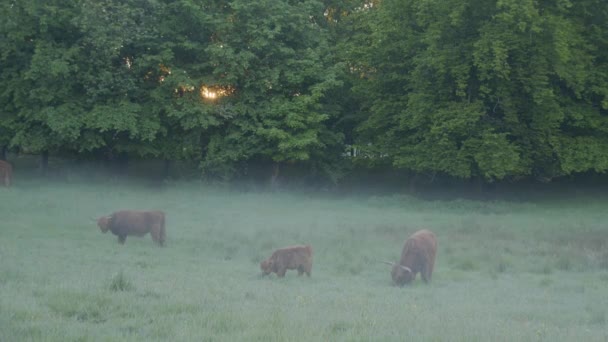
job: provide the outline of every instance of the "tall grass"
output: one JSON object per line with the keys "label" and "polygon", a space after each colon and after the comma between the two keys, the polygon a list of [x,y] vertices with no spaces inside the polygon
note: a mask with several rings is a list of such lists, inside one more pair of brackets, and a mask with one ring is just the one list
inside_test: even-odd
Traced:
{"label": "tall grass", "polygon": [[[342,198],[296,193],[227,191],[192,182],[158,185],[134,184],[118,181],[87,183],[74,180],[59,183],[31,179],[20,179],[12,189],[0,188],[0,341],[77,341],[92,340],[199,341],[203,340],[292,341],[392,341],[417,340],[446,341],[604,341],[608,339],[608,233],[605,222],[605,201],[592,199],[573,202],[548,200],[531,203],[454,201],[423,201],[409,196]],[[429,286],[419,281],[400,289],[391,285],[389,269],[377,260],[397,260],[405,237],[423,226],[432,229],[438,235],[439,249],[433,281]],[[167,216],[167,246],[159,249],[149,238],[129,237],[123,246],[110,234],[102,234],[91,219],[122,208],[166,210]],[[293,270],[284,278],[260,277],[259,262],[276,248],[295,243],[312,243],[314,251],[313,277],[299,277]]]}

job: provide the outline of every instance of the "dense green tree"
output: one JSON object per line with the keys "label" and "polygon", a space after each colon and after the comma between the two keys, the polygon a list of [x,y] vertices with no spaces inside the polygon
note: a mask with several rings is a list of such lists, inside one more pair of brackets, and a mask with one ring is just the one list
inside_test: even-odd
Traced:
{"label": "dense green tree", "polygon": [[261,1],[231,0],[135,0],[17,1],[0,2],[0,79],[0,150],[6,146],[35,153],[68,153],[80,156],[125,156],[188,160],[199,163],[206,175],[228,178],[243,172],[252,164],[274,165],[275,177],[284,165],[294,165],[335,181],[340,177],[345,145],[356,147],[362,153],[354,160],[427,174],[492,180],[530,176],[546,179],[587,171],[604,172],[608,167],[608,6],[601,0],[517,1],[347,0]]}
{"label": "dense green tree", "polygon": [[[500,0],[495,2],[467,1],[398,1],[386,0],[364,19],[371,20],[372,39],[359,63],[371,70],[359,90],[369,114],[360,127],[360,144],[370,144],[369,154],[386,157],[394,166],[424,173],[441,173],[463,178],[482,177],[488,180],[527,175],[551,177],[587,170],[606,171],[607,137],[603,129],[606,112],[606,66],[604,54],[606,41],[599,32],[607,33],[606,27],[599,17],[605,16],[606,6],[593,1],[572,3],[564,0],[556,3]],[[588,8],[599,8],[602,14],[592,13]],[[586,35],[589,29],[595,32],[592,36]]]}
{"label": "dense green tree", "polygon": [[[3,57],[8,66],[2,87],[7,111],[13,118],[11,144],[32,152],[64,151],[78,153],[104,148],[127,151],[147,141],[152,141],[160,126],[156,113],[145,112],[145,107],[151,103],[144,76],[147,72],[151,63],[141,51],[148,51],[153,39],[154,20],[146,18],[154,18],[154,9],[146,8],[146,1],[134,1],[129,4],[122,2],[84,0],[73,2],[54,2],[20,1],[5,5],[3,9],[9,19],[3,26],[5,41],[8,47]],[[135,63],[132,56],[133,50],[138,50],[138,58],[148,63]],[[145,154],[145,148],[140,147],[137,154]]]}
{"label": "dense green tree", "polygon": [[73,125],[66,118],[72,117],[77,110],[73,95],[71,77],[76,71],[70,63],[77,59],[78,52],[71,43],[78,38],[70,23],[72,6],[62,6],[55,2],[49,2],[45,5],[32,1],[9,1],[2,4],[1,9],[4,20],[1,25],[2,45],[2,82],[1,86],[3,143],[26,148],[34,152],[41,152],[62,147],[64,143],[73,137]]}
{"label": "dense green tree", "polygon": [[330,153],[342,141],[341,133],[330,130],[325,122],[338,113],[325,103],[328,92],[340,85],[329,53],[326,30],[320,21],[324,10],[322,2],[312,0],[295,2],[265,0],[253,2],[242,0],[231,1],[224,7],[222,15],[216,17],[212,42],[206,51],[213,78],[209,80],[209,86],[228,90],[231,95],[212,104],[222,117],[221,129],[215,130],[210,137],[203,164],[206,170],[229,174],[238,161],[255,160],[266,160],[276,163],[302,163],[339,158],[339,154]]}
{"label": "dense green tree", "polygon": [[122,1],[107,0],[103,1],[81,0],[81,12],[73,19],[83,37],[78,43],[83,52],[78,79],[84,93],[86,105],[81,116],[83,123],[81,127],[82,138],[79,142],[79,150],[101,150],[108,154],[125,153],[136,156],[159,156],[160,152],[154,142],[166,129],[162,120],[154,90],[160,87],[159,80],[163,72],[161,68],[163,62],[171,58],[171,52],[162,47],[162,39],[158,25],[163,9],[159,2],[142,0]]}
{"label": "dense green tree", "polygon": [[10,120],[3,120],[2,128],[11,136],[9,143],[32,152],[55,151],[153,156],[169,159],[200,159],[205,172],[227,176],[236,171],[237,164],[253,160],[293,163],[304,162],[327,166],[340,155],[341,134],[328,128],[325,122],[338,114],[338,109],[327,104],[327,93],[339,85],[329,50],[321,2],[264,1],[253,3],[245,1],[150,1],[80,0],[73,3],[24,1],[4,4],[2,10],[11,20],[3,24],[3,61],[11,67],[2,70],[5,81],[2,87],[4,112]]}

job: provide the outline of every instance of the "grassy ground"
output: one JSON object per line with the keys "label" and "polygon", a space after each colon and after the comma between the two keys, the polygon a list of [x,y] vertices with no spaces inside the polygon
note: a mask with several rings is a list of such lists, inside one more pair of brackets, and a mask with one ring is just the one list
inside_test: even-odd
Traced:
{"label": "grassy ground", "polygon": [[[606,341],[608,337],[608,235],[605,200],[547,201],[524,203],[457,201],[423,201],[408,197],[333,198],[320,195],[285,193],[250,193],[212,189],[197,183],[174,183],[157,186],[111,182],[93,184],[76,181],[49,182],[22,178],[11,189],[0,188],[0,341],[239,341]],[[439,249],[433,282],[426,286],[418,278],[414,284],[400,289],[391,285],[389,267],[376,260],[397,260],[405,237],[422,226],[432,229],[438,235]],[[111,234],[102,234],[90,219],[122,208],[166,210],[167,216],[167,247],[156,247],[149,238],[130,238],[121,246]],[[260,277],[259,262],[276,248],[297,243],[312,243],[315,255],[312,278],[300,277],[290,270],[285,278]]]}

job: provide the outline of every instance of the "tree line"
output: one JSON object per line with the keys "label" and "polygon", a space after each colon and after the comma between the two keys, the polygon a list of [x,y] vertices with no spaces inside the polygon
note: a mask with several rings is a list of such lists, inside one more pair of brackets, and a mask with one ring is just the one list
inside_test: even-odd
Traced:
{"label": "tree line", "polygon": [[243,174],[251,164],[267,164],[275,178],[283,165],[294,165],[315,177],[337,182],[355,168],[401,170],[415,174],[493,181],[532,178],[550,179],[587,172],[604,173],[608,168],[608,4],[604,0],[552,1],[490,0],[257,0],[47,0],[4,0],[0,5],[0,135],[1,150],[82,158],[147,158],[194,161],[205,176],[232,179]]}

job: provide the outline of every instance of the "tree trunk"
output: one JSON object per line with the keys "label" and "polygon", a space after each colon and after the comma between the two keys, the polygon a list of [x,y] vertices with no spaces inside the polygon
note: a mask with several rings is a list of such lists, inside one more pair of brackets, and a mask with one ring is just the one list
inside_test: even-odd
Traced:
{"label": "tree trunk", "polygon": [[417,172],[412,174],[410,174],[410,176],[408,180],[408,192],[412,194],[416,194],[418,190],[419,177]]}
{"label": "tree trunk", "polygon": [[128,173],[129,159],[129,155],[125,152],[120,152],[116,157],[116,167],[117,171],[120,176],[126,176]]}
{"label": "tree trunk", "polygon": [[170,170],[171,162],[169,159],[164,159],[163,172],[163,176],[162,174],[163,179],[167,179],[169,178],[169,174]]}
{"label": "tree trunk", "polygon": [[199,138],[199,142],[201,149],[201,160],[205,160],[207,156],[208,152],[208,148],[210,141],[210,135],[208,134],[201,134]]}
{"label": "tree trunk", "polygon": [[484,194],[484,179],[481,177],[474,177],[470,179],[471,184],[471,188],[472,194],[475,198],[479,199],[483,198]]}
{"label": "tree trunk", "polygon": [[49,153],[48,151],[43,151],[40,157],[40,162],[39,166],[40,172],[44,175],[46,175],[48,171],[48,167]]}
{"label": "tree trunk", "polygon": [[273,165],[272,169],[271,182],[271,188],[273,189],[277,189],[279,185],[280,164],[279,162],[275,162]]}

